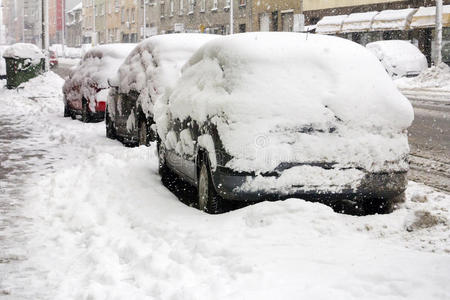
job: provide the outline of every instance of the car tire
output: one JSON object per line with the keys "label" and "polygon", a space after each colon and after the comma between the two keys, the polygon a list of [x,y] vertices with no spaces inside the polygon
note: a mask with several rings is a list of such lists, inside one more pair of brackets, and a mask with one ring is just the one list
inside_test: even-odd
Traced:
{"label": "car tire", "polygon": [[86,123],[90,122],[90,118],[88,106],[87,100],[83,98],[82,101],[82,116],[81,121],[85,123]]}
{"label": "car tire", "polygon": [[70,117],[71,115],[70,109],[69,108],[67,104],[65,104],[64,109],[64,117]]}
{"label": "car tire", "polygon": [[387,214],[393,212],[396,207],[397,207],[399,203],[401,203],[405,201],[405,194],[404,192],[392,198],[379,198],[371,199],[367,201],[365,201],[364,206],[363,205],[365,214]]}
{"label": "car tire", "polygon": [[204,211],[210,214],[217,214],[222,212],[223,208],[223,201],[216,191],[212,181],[210,169],[207,157],[201,160],[199,175],[198,176],[198,185],[197,189],[198,193],[198,205],[199,209]]}
{"label": "car tire", "polygon": [[106,134],[106,137],[112,139],[116,139],[115,128],[114,129],[114,124],[110,118],[108,110],[106,110],[105,115]]}
{"label": "car tire", "polygon": [[141,145],[149,146],[149,132],[147,122],[143,117],[139,123],[138,134],[138,146],[143,146]]}

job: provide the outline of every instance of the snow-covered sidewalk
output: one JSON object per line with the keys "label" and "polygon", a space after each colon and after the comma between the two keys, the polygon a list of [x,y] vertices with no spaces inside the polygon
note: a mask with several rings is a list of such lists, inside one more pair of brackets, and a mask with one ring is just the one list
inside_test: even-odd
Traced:
{"label": "snow-covered sidewalk", "polygon": [[[9,219],[16,232],[22,232],[23,240],[11,241],[7,231],[1,232],[6,246],[0,249],[12,255],[17,252],[22,258],[13,264],[0,261],[0,295],[5,294],[17,299],[299,299],[450,299],[450,196],[413,182],[408,185],[406,202],[392,214],[359,217],[337,214],[326,206],[297,199],[280,202],[262,203],[221,215],[209,215],[183,204],[161,184],[158,174],[155,147],[126,148],[117,142],[106,139],[104,123],[86,124],[63,117],[63,110],[60,92],[63,83],[52,73],[29,82],[20,92],[0,90],[1,116],[8,115],[31,131],[29,136],[21,141],[19,151],[39,150],[43,152],[38,162],[29,165],[32,173],[22,176],[20,186],[20,203],[14,211],[20,218]],[[12,161],[13,156],[7,158],[2,164]]]}

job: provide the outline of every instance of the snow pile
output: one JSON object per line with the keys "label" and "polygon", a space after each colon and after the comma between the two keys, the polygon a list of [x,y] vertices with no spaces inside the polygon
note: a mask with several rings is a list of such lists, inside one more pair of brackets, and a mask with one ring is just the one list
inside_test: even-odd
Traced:
{"label": "snow pile", "polygon": [[374,53],[376,57],[380,60],[388,73],[394,78],[410,75],[416,75],[427,69],[428,65],[425,55],[422,54],[419,49],[408,41],[398,40],[390,40],[388,41],[379,41],[370,43],[366,45],[367,49]]}
{"label": "snow pile", "polygon": [[58,57],[63,57],[63,56],[71,58],[81,58],[83,53],[82,52],[82,48],[77,48],[65,46],[64,47],[60,44],[54,44],[50,46],[49,49],[55,52]]}
{"label": "snow pile", "polygon": [[6,58],[25,58],[31,59],[32,63],[36,64],[40,63],[40,60],[44,58],[44,55],[40,49],[36,46],[32,44],[24,43],[17,43],[7,48],[3,53],[3,57]]}
{"label": "snow pile", "polygon": [[4,51],[10,46],[0,46],[0,75],[6,75],[6,63],[4,58],[3,60],[3,55]]}
{"label": "snow pile", "polygon": [[[329,207],[296,199],[271,203],[266,202],[221,215],[209,215],[182,203],[160,183],[155,147],[125,148],[119,142],[105,139],[104,124],[80,123],[62,117],[61,94],[62,81],[50,73],[29,82],[19,91],[0,90],[1,114],[7,114],[32,129],[32,138],[21,142],[22,149],[42,150],[40,161],[47,169],[24,175],[22,208],[11,224],[28,238],[7,251],[12,254],[23,253],[26,259],[15,262],[14,267],[3,259],[0,265],[0,294],[12,299],[162,299],[180,300],[191,299],[296,299],[300,295],[306,299],[446,299],[450,298],[448,279],[450,275],[450,196],[414,183],[408,186],[406,201],[393,214],[358,217],[336,214]],[[32,94],[39,88],[51,90],[48,98],[37,98],[42,93]],[[11,245],[11,236],[7,235],[1,243]]]}
{"label": "snow pile", "polygon": [[209,43],[193,55],[183,70],[183,75],[170,97],[168,104],[158,103],[158,114],[157,125],[159,134],[164,142],[169,134],[169,117],[182,121],[190,118],[197,122],[200,128],[212,122],[216,127],[225,151],[232,156],[232,160],[226,163],[226,167],[239,171],[267,172],[273,170],[282,163],[335,162],[338,168],[361,168],[372,172],[394,170],[403,171],[408,168],[405,159],[409,151],[408,143],[405,129],[409,127],[413,119],[413,111],[410,103],[401,95],[376,58],[362,46],[340,38],[317,35],[282,33],[252,33],[223,37]]}
{"label": "snow pile", "polygon": [[389,30],[406,30],[410,23],[411,23],[412,17],[417,10],[418,9],[412,8],[406,8],[408,9],[394,10],[386,10],[382,11],[374,18],[372,26],[372,30],[376,31]]}
{"label": "snow pile", "polygon": [[131,90],[137,91],[140,95],[138,100],[146,115],[153,115],[153,105],[161,95],[172,88],[179,77],[181,68],[193,53],[205,43],[217,37],[216,35],[194,34],[171,34],[151,37],[140,43],[130,54],[122,65],[119,70],[117,79],[121,93],[127,93]]}
{"label": "snow pile", "polygon": [[109,88],[107,80],[109,76],[111,76],[116,73],[120,65],[135,46],[134,44],[110,44],[106,45],[103,45],[92,48],[85,54],[79,65],[72,71],[63,88],[67,101],[80,101],[82,97],[89,100],[89,103],[91,111],[95,111],[95,96],[99,90]]}
{"label": "snow pile", "polygon": [[369,31],[371,28],[372,23],[374,18],[378,15],[378,11],[370,11],[372,12],[358,13],[353,13],[351,14],[344,20],[342,28],[342,32],[352,32]]}
{"label": "snow pile", "polygon": [[[429,7],[420,7],[416,13],[414,15],[412,19],[411,26],[412,28],[435,27],[436,23],[436,8],[435,6],[431,6]],[[447,17],[450,13],[450,5],[443,5],[443,17],[445,21]]]}
{"label": "snow pile", "polygon": [[321,19],[317,24],[316,33],[325,34],[334,34],[340,32],[341,29],[344,21],[348,16],[349,15],[339,15],[335,16],[326,16]]}
{"label": "snow pile", "polygon": [[423,71],[419,76],[412,78],[403,78],[396,81],[397,86],[402,89],[411,89],[418,88],[433,89],[438,88],[436,89],[450,90],[450,68],[446,63],[442,63],[437,66],[433,66]]}

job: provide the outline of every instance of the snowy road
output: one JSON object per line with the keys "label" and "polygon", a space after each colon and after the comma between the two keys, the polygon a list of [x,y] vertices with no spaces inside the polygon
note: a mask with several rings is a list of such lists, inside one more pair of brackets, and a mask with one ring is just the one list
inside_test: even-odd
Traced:
{"label": "snowy road", "polygon": [[0,115],[1,197],[0,298],[13,299],[294,299],[301,297],[307,299],[450,299],[450,196],[414,182],[409,183],[406,202],[391,215],[357,217],[337,214],[324,205],[292,199],[283,202],[263,203],[218,216],[207,215],[182,203],[161,184],[157,171],[157,161],[154,147],[126,148],[119,143],[104,138],[104,124],[85,124],[62,117],[61,82],[55,74],[30,82],[21,92],[0,90]]}

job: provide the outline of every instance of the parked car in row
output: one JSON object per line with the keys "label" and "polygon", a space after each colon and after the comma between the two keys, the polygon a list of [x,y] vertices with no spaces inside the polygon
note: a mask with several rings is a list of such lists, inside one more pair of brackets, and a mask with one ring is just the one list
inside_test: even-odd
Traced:
{"label": "parked car in row", "polygon": [[72,70],[63,87],[64,103],[64,116],[74,118],[80,114],[83,122],[98,121],[104,119],[105,109],[109,86],[107,80],[108,76],[116,73],[120,65],[135,46],[135,44],[110,44],[92,47],[83,57],[78,66]]}
{"label": "parked car in row", "polygon": [[111,88],[109,94],[106,115],[106,132],[108,138],[117,138],[126,144],[137,145],[148,145],[151,138],[150,133],[150,128],[154,122],[154,103],[168,91],[172,89],[175,83],[180,76],[182,67],[195,51],[205,43],[217,37],[213,35],[199,34],[171,34],[151,37],[137,45],[125,60],[118,70],[117,75],[109,80]]}
{"label": "parked car in row", "polygon": [[379,60],[383,65],[387,73],[394,79],[405,77],[414,77],[419,75],[424,70],[428,68],[427,60],[424,54],[415,46],[408,41],[398,40],[388,40],[384,41],[378,41],[367,44],[366,46]]}
{"label": "parked car in row", "polygon": [[[407,130],[413,119],[412,105],[397,89],[377,59],[364,47],[344,39],[327,36],[292,33],[266,33],[240,34],[216,38],[199,49],[184,66],[182,75],[171,92],[157,101],[154,109],[158,141],[157,145],[161,176],[166,177],[174,173],[197,188],[198,207],[210,213],[220,213],[225,201],[256,201],[294,197],[327,203],[338,210],[343,205],[350,205],[358,213],[389,211],[391,204],[401,198],[406,187],[407,159],[409,151]],[[136,107],[129,106],[127,113]],[[147,85],[151,91],[155,86]]]}
{"label": "parked car in row", "polygon": [[55,51],[49,50],[49,64],[50,68],[53,68],[58,66],[58,59],[57,55]]}

